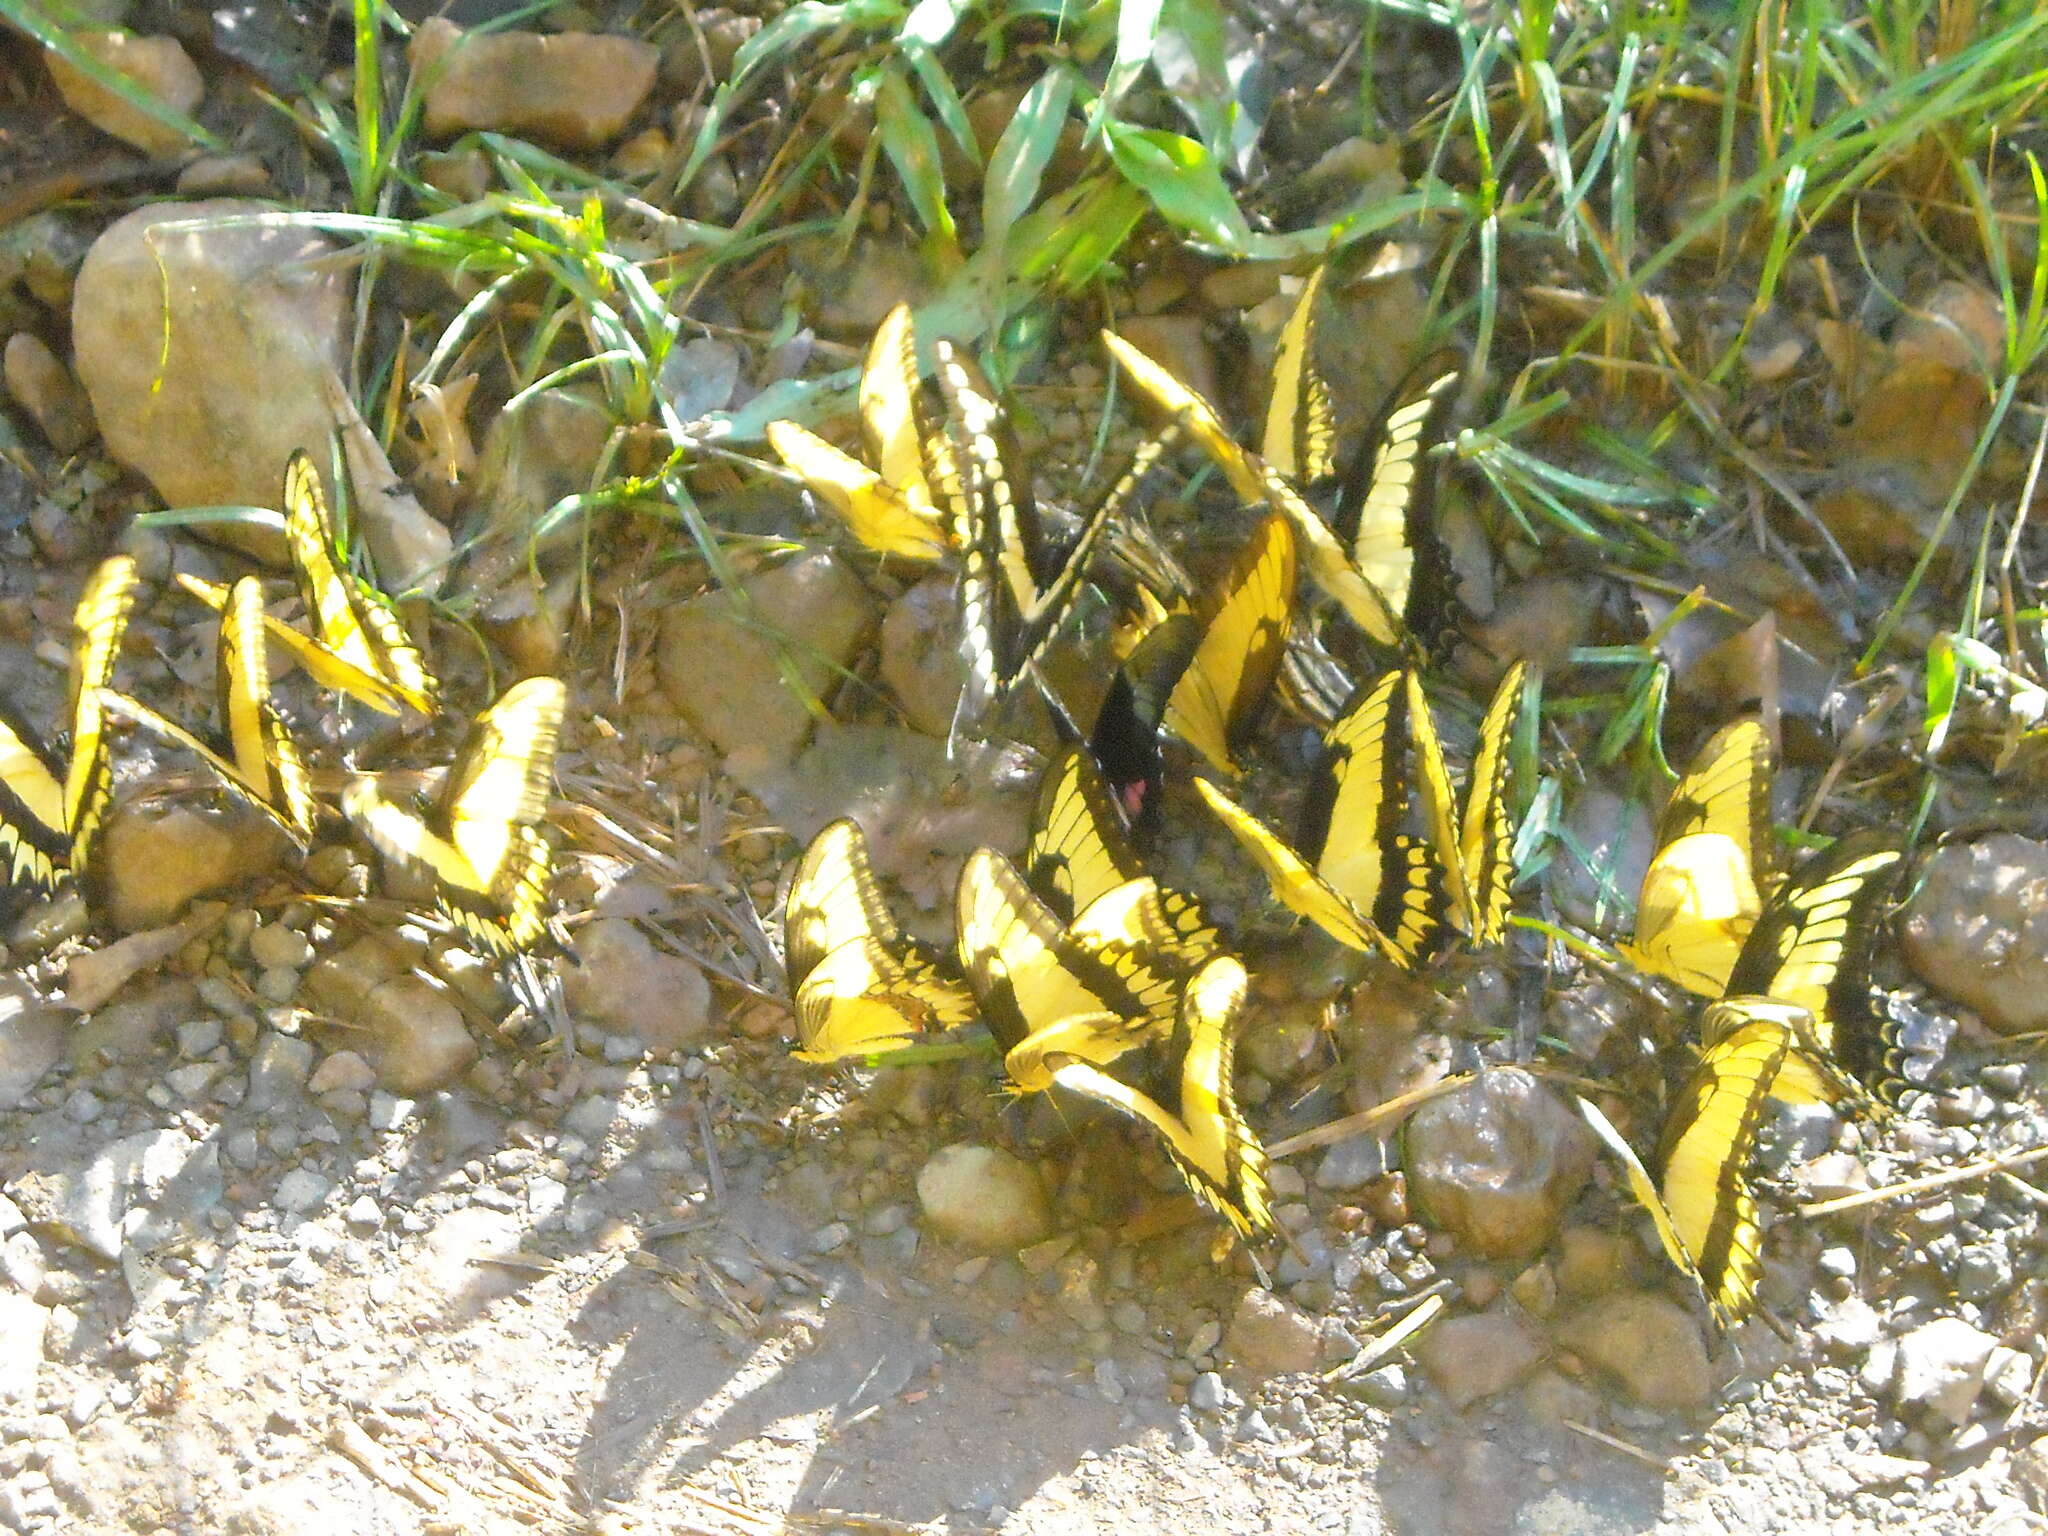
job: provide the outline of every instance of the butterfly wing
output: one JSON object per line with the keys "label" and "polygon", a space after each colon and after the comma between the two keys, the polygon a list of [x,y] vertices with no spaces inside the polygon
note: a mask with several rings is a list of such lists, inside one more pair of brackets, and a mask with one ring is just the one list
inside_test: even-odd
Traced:
{"label": "butterfly wing", "polygon": [[514,851],[515,829],[531,827],[541,819],[552,780],[555,750],[567,693],[560,679],[536,675],[513,684],[473,722],[449,774],[438,808],[447,839],[467,862],[485,891],[493,889]]}
{"label": "butterfly wing", "polygon": [[1172,1090],[1164,1104],[1087,1061],[1068,1061],[1053,1070],[1052,1081],[1153,1129],[1196,1199],[1219,1213],[1244,1237],[1271,1226],[1265,1151],[1236,1106],[1233,1081],[1235,1032],[1247,985],[1241,963],[1220,955],[1188,982],[1174,1033],[1167,1044]]}
{"label": "butterfly wing", "polygon": [[72,626],[72,663],[69,694],[70,754],[65,780],[65,824],[70,836],[70,866],[76,878],[89,872],[91,850],[112,798],[112,762],[105,735],[102,694],[112,676],[135,598],[137,571],[133,558],[123,555],[104,559],[89,578],[74,612]]}
{"label": "butterfly wing", "polygon": [[1088,748],[1125,821],[1140,830],[1155,816],[1165,781],[1160,735],[1171,694],[1190,666],[1201,637],[1200,626],[1190,612],[1165,614],[1141,637],[1119,665],[1093,723]]}
{"label": "butterfly wing", "polygon": [[311,839],[318,813],[310,778],[297,745],[271,699],[265,620],[259,583],[251,576],[235,582],[224,607],[217,651],[216,692],[220,724],[233,760],[246,782],[263,787],[265,801],[307,840]]}
{"label": "butterfly wing", "polygon": [[1213,405],[1161,364],[1116,333],[1106,330],[1100,334],[1106,347],[1137,390],[1181,432],[1186,433],[1215,462],[1239,497],[1254,505],[1265,497],[1259,468],[1233,437]]}
{"label": "butterfly wing", "polygon": [[1765,905],[1728,979],[1729,993],[1762,995],[1807,1010],[1815,1019],[1819,1047],[1859,1079],[1868,1080],[1880,1063],[1881,1034],[1870,1003],[1870,966],[1883,911],[1902,867],[1903,847],[1896,834],[1881,828],[1848,834],[1800,866]]}
{"label": "butterfly wing", "polygon": [[933,951],[903,931],[886,904],[857,822],[844,818],[824,828],[806,848],[786,900],[784,927],[785,965],[793,992],[799,1035],[798,1059],[824,1062],[848,1055],[872,1055],[910,1045],[926,1033],[964,1026],[976,1015],[973,1000]]}
{"label": "butterfly wing", "polygon": [[1832,1074],[1801,1049],[1800,1040],[1780,1012],[1737,1008],[1740,1019],[1722,1023],[1667,1120],[1660,1152],[1662,1198],[1683,1248],[1695,1259],[1713,1309],[1726,1326],[1752,1311],[1762,1271],[1760,1217],[1747,1169],[1771,1097],[1829,1096]]}
{"label": "butterfly wing", "polygon": [[1357,950],[1381,954],[1398,967],[1409,968],[1409,958],[1370,918],[1322,879],[1310,865],[1267,826],[1207,780],[1196,779],[1196,789],[1206,805],[1261,868],[1277,901],[1312,922],[1340,944]]}
{"label": "butterfly wing", "polygon": [[71,840],[66,829],[65,792],[59,767],[38,735],[10,705],[0,699],[0,877],[0,889],[23,886],[46,892],[54,889],[69,861]]}
{"label": "butterfly wing", "polygon": [[928,505],[920,510],[885,477],[792,421],[774,421],[766,425],[766,437],[779,456],[840,519],[862,544],[876,552],[921,561],[943,559],[950,548],[942,522]]}
{"label": "butterfly wing", "polygon": [[859,388],[860,421],[868,456],[909,513],[938,528],[938,535],[943,545],[943,521],[925,477],[917,403],[923,385],[917,364],[914,328],[910,307],[900,303],[891,310],[873,336],[864,363]]}
{"label": "butterfly wing", "polygon": [[[1418,581],[1426,565],[1448,566],[1433,528],[1432,484],[1425,455],[1440,433],[1458,374],[1452,372],[1436,377],[1397,403],[1384,420],[1367,474],[1360,473],[1366,462],[1362,457],[1339,496],[1333,522],[1351,565],[1381,598],[1406,630],[1417,615],[1418,601],[1429,582]],[[1447,569],[1427,571],[1432,581],[1447,586],[1450,577]]]}
{"label": "butterfly wing", "polygon": [[1442,872],[1430,849],[1402,831],[1407,809],[1408,696],[1400,673],[1391,671],[1356,694],[1354,701],[1324,737],[1324,752],[1310,779],[1294,846],[1324,883],[1366,916],[1406,960],[1420,960],[1439,943],[1448,913]]}
{"label": "butterfly wing", "polygon": [[304,451],[295,451],[286,468],[282,494],[286,541],[304,605],[321,645],[352,667],[377,677],[390,693],[419,713],[432,713],[439,689],[387,598],[358,579],[343,566],[328,504],[317,469]]}
{"label": "butterfly wing", "polygon": [[1236,777],[1240,773],[1231,749],[1255,718],[1270,691],[1284,658],[1297,576],[1296,542],[1285,519],[1272,515],[1262,519],[1215,586],[1209,590],[1198,614],[1202,634],[1193,658],[1169,696],[1165,725],[1221,772]]}
{"label": "butterfly wing", "polygon": [[1470,904],[1469,935],[1475,945],[1502,943],[1512,902],[1514,826],[1510,805],[1511,746],[1523,698],[1525,664],[1518,660],[1507,669],[1483,718],[1469,778],[1460,835],[1460,853]]}
{"label": "butterfly wing", "polygon": [[1278,340],[1261,450],[1264,462],[1297,485],[1312,485],[1335,474],[1335,422],[1329,386],[1315,359],[1317,305],[1325,270],[1319,266],[1307,279]]}
{"label": "butterfly wing", "polygon": [[1752,719],[1733,722],[1711,737],[1675,787],[1658,824],[1657,847],[1646,870],[1637,909],[1633,941],[1623,953],[1638,966],[1712,999],[1721,995],[1762,906],[1761,892],[1770,885],[1770,765],[1768,744],[1760,723]]}
{"label": "butterfly wing", "polygon": [[309,830],[299,827],[281,806],[270,802],[267,778],[252,780],[230,761],[190,730],[130,696],[109,688],[99,689],[101,709],[131,721],[159,739],[193,754],[234,797],[264,815],[302,852],[309,846]]}
{"label": "butterfly wing", "polygon": [[1076,913],[1110,890],[1144,874],[1143,864],[1127,837],[1108,788],[1085,748],[1075,743],[1059,751],[1041,778],[1022,870],[1027,883],[1062,921],[1071,921]]}
{"label": "butterfly wing", "polygon": [[1619,1161],[1632,1196],[1651,1219],[1661,1246],[1674,1267],[1684,1275],[1704,1300],[1707,1295],[1705,1282],[1670,1213],[1655,1180],[1626,1139],[1614,1125],[1589,1099],[1573,1096],[1582,1118]]}
{"label": "butterfly wing", "polygon": [[1776,1077],[1791,1043],[1786,1035],[1760,1032],[1728,1040],[1704,1057],[1675,1104],[1662,1141],[1660,1193],[1682,1247],[1694,1258],[1713,1309],[1727,1326],[1751,1312],[1762,1271],[1760,1217],[1746,1169],[1768,1102],[1767,1084]]}
{"label": "butterfly wing", "polygon": [[[324,687],[347,694],[377,711],[389,715],[399,715],[405,706],[382,679],[337,655],[303,632],[266,613],[262,616],[267,639],[282,646],[312,679]],[[182,588],[218,613],[226,609],[230,588],[180,571],[175,577]]]}

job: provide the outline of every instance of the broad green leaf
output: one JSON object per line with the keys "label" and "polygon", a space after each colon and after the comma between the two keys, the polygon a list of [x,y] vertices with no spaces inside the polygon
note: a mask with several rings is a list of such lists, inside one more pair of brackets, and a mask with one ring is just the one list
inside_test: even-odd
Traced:
{"label": "broad green leaf", "polygon": [[1071,290],[1089,281],[1115,254],[1149,206],[1142,192],[1127,183],[1105,175],[1093,177],[1048,199],[1017,222],[1008,248],[1020,255],[1014,275],[1028,285],[1050,277],[1061,288]]}
{"label": "broad green leaf", "polygon": [[1111,118],[1104,126],[1113,161],[1126,178],[1143,190],[1163,217],[1226,252],[1240,255],[1251,241],[1251,233],[1210,152],[1199,141],[1163,130],[1138,128]]}
{"label": "broad green leaf", "polygon": [[1076,80],[1067,66],[1055,64],[1026,93],[990,155],[984,179],[983,214],[983,243],[999,248],[1016,219],[1036,200],[1044,171],[1055,150],[1071,104]]}
{"label": "broad green leaf", "polygon": [[910,62],[941,120],[962,152],[977,165],[982,161],[982,155],[958,91],[950,77],[929,53],[918,51],[910,54]]}
{"label": "broad green leaf", "polygon": [[954,224],[946,204],[944,182],[937,139],[928,120],[919,112],[901,72],[886,67],[877,78],[876,113],[883,148],[895,167],[922,227],[950,241],[955,237]]}

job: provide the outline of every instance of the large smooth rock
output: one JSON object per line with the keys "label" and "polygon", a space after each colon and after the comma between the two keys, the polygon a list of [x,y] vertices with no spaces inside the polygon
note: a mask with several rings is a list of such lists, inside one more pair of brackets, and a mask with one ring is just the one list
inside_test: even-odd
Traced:
{"label": "large smooth rock", "polygon": [[1893,1392],[1901,1408],[1918,1408],[1954,1426],[1968,1422],[1984,1382],[1986,1367],[1999,1340],[1959,1318],[1947,1317],[1929,1321],[1899,1338]]}
{"label": "large smooth rock", "polygon": [[[219,199],[153,205],[116,220],[93,245],[80,268],[72,299],[74,366],[89,396],[104,441],[115,458],[150,480],[168,506],[276,505],[284,466],[294,450],[304,449],[326,464],[332,431],[340,425],[363,512],[364,535],[388,585],[399,591],[447,557],[451,536],[407,497],[386,494],[396,479],[339,386],[351,332],[351,270],[333,240],[283,223],[259,202]],[[268,559],[283,559],[281,535],[222,523],[208,533]]]}
{"label": "large smooth rock", "polygon": [[1713,1382],[1708,1354],[1697,1323],[1686,1309],[1662,1293],[1632,1291],[1607,1295],[1573,1312],[1557,1324],[1558,1340],[1604,1371],[1645,1407],[1661,1410],[1690,1410],[1704,1406],[1712,1396]]}
{"label": "large smooth rock", "polygon": [[669,1051],[694,1043],[708,1030],[711,992],[703,972],[690,960],[658,949],[636,924],[616,917],[592,921],[577,934],[578,965],[567,969],[564,997],[572,1013],[617,1032],[632,1034],[655,1051]]}
{"label": "large smooth rock", "polygon": [[1564,1212],[1589,1177],[1595,1152],[1590,1131],[1547,1085],[1517,1067],[1489,1069],[1458,1090],[1423,1105],[1410,1119],[1404,1140],[1410,1193],[1441,1225],[1483,1256],[1506,1260],[1528,1259],[1549,1243]]}
{"label": "large smooth rock", "polygon": [[864,644],[874,624],[874,602],[852,572],[833,555],[822,553],[795,559],[749,579],[743,586],[755,623],[749,623],[729,591],[709,591],[665,613],[655,662],[663,690],[694,729],[729,757],[735,773],[778,767],[793,757],[811,730],[813,717],[795,692],[785,685],[778,664],[782,653],[772,635],[780,632],[797,673],[817,696],[828,699],[840,675]]}
{"label": "large smooth rock", "polygon": [[[95,60],[122,75],[160,102],[189,118],[204,97],[204,81],[197,67],[174,37],[143,36],[117,31],[81,31],[72,33],[72,41]],[[45,54],[51,77],[67,106],[98,128],[154,156],[171,156],[188,147],[186,136],[106,88],[53,52]]]}
{"label": "large smooth rock", "polygon": [[957,1143],[939,1149],[918,1174],[917,1189],[922,1210],[935,1235],[962,1246],[993,1252],[1014,1252],[1044,1239],[1051,1230],[1051,1217],[1036,1170],[1005,1151],[980,1144]]}
{"label": "large smooth rock", "polygon": [[1901,946],[1911,969],[1941,993],[1978,1011],[1988,1026],[2002,1033],[2021,1033],[2048,1027],[2048,844],[2010,833],[1995,833],[1971,844],[1943,846],[1927,860],[1918,889],[1906,907],[1900,927]]}
{"label": "large smooth rock", "polygon": [[1243,1295],[1229,1325],[1225,1340],[1228,1351],[1238,1370],[1254,1378],[1315,1370],[1321,1363],[1321,1333],[1317,1321],[1287,1301],[1262,1288],[1252,1288]]}
{"label": "large smooth rock", "polygon": [[444,990],[416,975],[404,975],[379,983],[359,1002],[352,1019],[366,1031],[360,1048],[374,1066],[381,1086],[394,1093],[415,1096],[448,1086],[471,1064],[478,1052],[460,1010]]}
{"label": "large smooth rock", "polygon": [[424,128],[430,138],[443,139],[474,130],[504,132],[566,149],[596,149],[618,136],[651,88],[659,65],[660,51],[652,44],[624,36],[571,32],[549,35],[518,31],[467,34],[445,18],[435,17],[420,25],[407,52],[416,81],[425,86]]}
{"label": "large smooth rock", "polygon": [[275,868],[285,845],[283,837],[249,811],[188,805],[172,801],[130,802],[118,806],[105,825],[94,858],[105,892],[104,910],[113,927],[128,934],[174,922],[192,899],[260,877]]}
{"label": "large smooth rock", "polygon": [[1453,1408],[1460,1411],[1513,1385],[1541,1359],[1545,1350],[1538,1334],[1517,1312],[1500,1310],[1447,1318],[1430,1326],[1416,1342],[1415,1356]]}

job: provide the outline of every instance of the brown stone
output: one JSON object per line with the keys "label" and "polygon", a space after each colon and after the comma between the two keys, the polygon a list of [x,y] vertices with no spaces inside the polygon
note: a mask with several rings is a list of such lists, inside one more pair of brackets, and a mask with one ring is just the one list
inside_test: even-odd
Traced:
{"label": "brown stone", "polygon": [[425,89],[424,127],[429,138],[447,139],[472,130],[502,131],[565,149],[597,149],[619,136],[652,87],[661,56],[650,43],[623,36],[573,32],[550,35],[518,31],[467,34],[444,18],[434,16],[419,26],[408,51],[412,70]]}
{"label": "brown stone", "polygon": [[[116,31],[82,31],[71,34],[72,42],[103,65],[131,80],[138,88],[171,109],[188,117],[199,107],[204,95],[204,83],[199,70],[174,37],[137,35]],[[66,105],[100,129],[152,155],[169,157],[188,147],[186,135],[144,111],[91,78],[52,51],[45,55],[51,77]]]}

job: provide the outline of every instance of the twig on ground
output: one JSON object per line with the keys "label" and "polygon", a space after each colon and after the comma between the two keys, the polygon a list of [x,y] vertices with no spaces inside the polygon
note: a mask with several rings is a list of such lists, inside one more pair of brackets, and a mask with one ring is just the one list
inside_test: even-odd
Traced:
{"label": "twig on ground", "polygon": [[1878,1203],[1896,1197],[1916,1195],[1970,1181],[1975,1178],[2028,1166],[2048,1158],[2048,1145],[1979,1161],[1919,1178],[1796,1207],[1798,1215],[1805,1217],[1829,1215]]}

